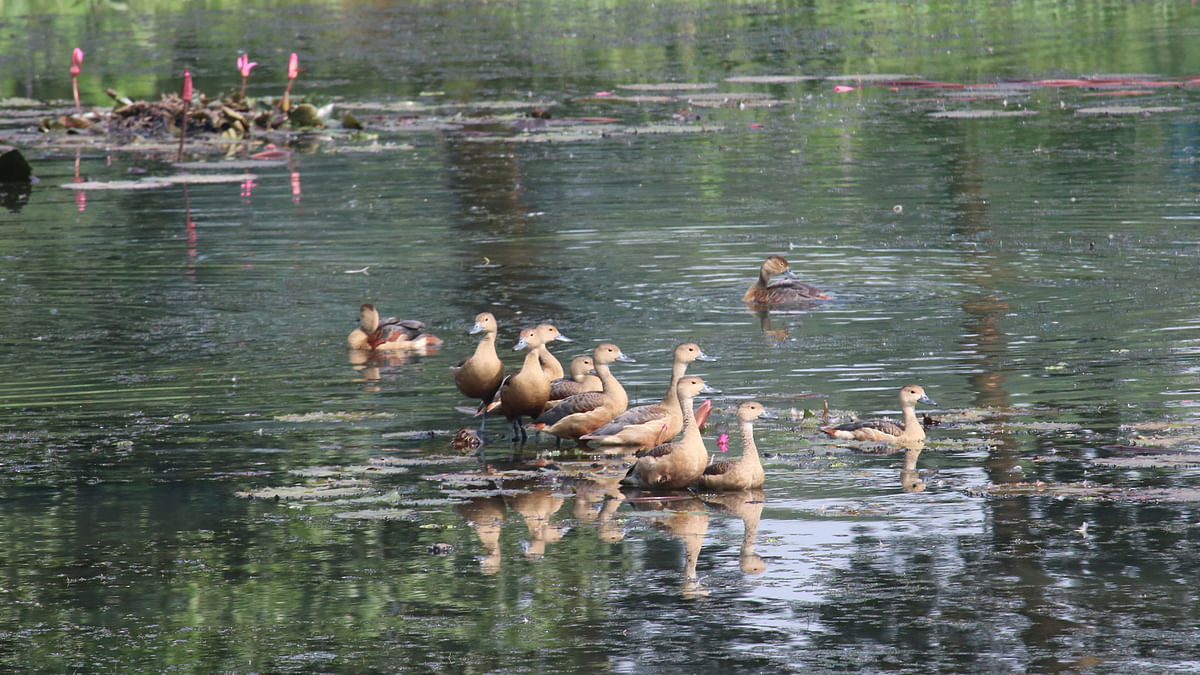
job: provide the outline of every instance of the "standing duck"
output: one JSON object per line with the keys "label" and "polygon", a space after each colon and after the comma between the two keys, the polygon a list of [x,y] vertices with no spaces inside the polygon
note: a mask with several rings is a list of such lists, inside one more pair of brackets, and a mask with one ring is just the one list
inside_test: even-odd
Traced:
{"label": "standing duck", "polygon": [[480,410],[484,416],[481,431],[486,420],[486,406],[497,393],[504,378],[504,367],[496,352],[495,344],[498,328],[498,324],[492,313],[484,312],[477,315],[469,334],[483,333],[474,353],[451,368],[456,387],[467,397],[481,400]]}
{"label": "standing duck", "polygon": [[628,399],[625,390],[611,372],[609,365],[615,361],[634,362],[632,358],[626,355],[614,344],[602,343],[593,350],[593,366],[604,387],[598,392],[586,392],[567,397],[537,418],[538,428],[558,437],[576,439],[604,425],[626,409]]}
{"label": "standing duck", "polygon": [[415,320],[403,320],[391,317],[381,320],[377,309],[372,303],[361,304],[359,316],[359,327],[350,333],[347,339],[347,348],[357,351],[392,351],[418,349],[441,345],[443,341],[431,334],[424,333],[425,323]]}
{"label": "standing duck", "polygon": [[[743,303],[759,306],[766,306],[805,303],[813,300],[828,299],[829,296],[814,286],[795,280],[795,275],[790,270],[788,261],[782,255],[771,255],[761,264],[759,277],[749,288],[743,296]],[[770,283],[771,277],[782,273],[786,278]]]}
{"label": "standing duck", "polygon": [[643,487],[664,490],[673,490],[686,488],[700,477],[708,463],[709,456],[693,414],[693,398],[702,393],[719,393],[695,376],[685,376],[680,379],[677,386],[677,392],[683,411],[683,435],[679,439],[639,453],[639,459],[630,471],[630,476]]}
{"label": "standing duck", "polygon": [[540,365],[538,349],[543,343],[542,334],[535,328],[527,328],[521,331],[520,338],[513,350],[527,349],[523,366],[519,371],[504,378],[499,391],[500,404],[497,409],[501,411],[513,426],[515,442],[518,432],[522,441],[527,440],[527,434],[521,421],[523,417],[534,417],[540,414],[548,399],[550,390],[550,380]]}
{"label": "standing duck", "polygon": [[708,466],[699,479],[699,486],[706,491],[735,491],[759,488],[763,485],[765,475],[753,436],[753,421],[759,418],[776,418],[776,415],[765,410],[761,404],[753,401],[741,403],[737,412],[743,443],[743,453],[739,459],[731,461],[718,461]]}
{"label": "standing duck", "polygon": [[688,365],[697,360],[712,361],[717,359],[707,355],[695,343],[682,343],[675,348],[671,379],[666,392],[661,402],[632,408],[622,413],[608,423],[580,439],[602,446],[616,445],[649,448],[671,440],[681,431],[683,423],[683,414],[677,391],[678,380],[685,375]]}
{"label": "standing duck", "polygon": [[927,396],[921,386],[911,384],[903,387],[900,392],[899,399],[903,415],[903,421],[899,423],[886,419],[861,420],[836,426],[823,427],[822,431],[835,438],[849,440],[882,441],[892,443],[912,443],[923,441],[925,437],[924,428],[916,416],[915,403],[923,403],[929,405],[938,405]]}

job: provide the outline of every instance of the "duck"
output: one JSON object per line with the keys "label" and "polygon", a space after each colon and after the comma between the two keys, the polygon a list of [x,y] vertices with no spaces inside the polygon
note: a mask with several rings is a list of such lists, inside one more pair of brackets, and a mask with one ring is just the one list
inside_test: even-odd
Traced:
{"label": "duck", "polygon": [[649,448],[673,439],[682,430],[683,416],[677,392],[678,380],[685,375],[688,365],[695,361],[716,361],[715,357],[705,354],[697,344],[688,342],[679,345],[674,349],[672,374],[667,390],[660,402],[631,408],[620,414],[610,422],[580,439],[599,446],[634,446],[640,448]]}
{"label": "duck", "polygon": [[347,342],[348,349],[356,351],[393,351],[423,348],[442,345],[443,341],[435,336],[424,332],[425,324],[417,320],[403,320],[391,317],[381,320],[378,310],[373,304],[365,303],[360,306],[359,319],[359,326],[348,335]]}
{"label": "duck", "polygon": [[547,410],[559,401],[571,395],[591,391],[602,391],[603,384],[597,375],[591,374],[594,367],[592,355],[580,355],[573,358],[568,368],[570,376],[552,380],[550,399],[547,404]]}
{"label": "duck", "polygon": [[468,334],[483,334],[473,354],[451,367],[454,382],[461,393],[469,398],[481,400],[480,412],[483,416],[481,431],[486,421],[486,405],[497,395],[505,374],[504,366],[496,351],[495,344],[498,331],[498,322],[491,312],[483,312],[476,315],[474,324]]}
{"label": "duck", "polygon": [[616,344],[602,343],[594,348],[592,357],[595,370],[603,385],[600,392],[585,392],[565,398],[549,410],[541,414],[535,421],[536,428],[552,434],[561,439],[567,438],[576,440],[602,426],[626,410],[628,399],[627,394],[617,379],[612,375],[609,365],[614,362],[635,362],[633,358],[625,355]]}
{"label": "duck", "polygon": [[543,333],[534,328],[523,329],[513,351],[525,349],[526,355],[521,369],[516,373],[506,376],[500,386],[499,393],[500,405],[495,409],[501,412],[512,425],[514,433],[514,443],[518,432],[522,441],[527,440],[527,434],[521,421],[525,417],[534,417],[540,415],[549,397],[550,381],[540,363],[538,347],[543,344]]}
{"label": "duck", "polygon": [[925,430],[915,414],[915,403],[938,405],[925,392],[921,386],[909,383],[900,390],[899,399],[903,417],[902,423],[886,419],[861,420],[840,425],[821,427],[822,431],[832,437],[845,440],[881,441],[892,443],[915,443],[925,440]]}
{"label": "duck", "polygon": [[[771,255],[761,264],[759,277],[749,288],[743,296],[743,302],[752,305],[776,305],[802,303],[829,298],[829,296],[814,286],[795,280],[795,275],[790,270],[788,260],[780,255]],[[770,283],[771,277],[783,273],[787,278]]]}
{"label": "duck", "polygon": [[738,460],[714,462],[707,467],[699,478],[699,487],[707,491],[737,491],[761,488],[764,482],[765,475],[753,436],[753,421],[760,418],[777,418],[777,415],[766,410],[760,403],[753,401],[742,402],[737,411],[737,418],[739,422],[743,444],[743,454]]}
{"label": "duck", "polygon": [[546,346],[552,341],[573,342],[573,340],[560,333],[557,327],[552,324],[541,324],[535,327],[543,339],[543,344],[538,347],[539,363],[551,381],[564,377],[564,370],[560,362],[553,355]]}
{"label": "duck", "polygon": [[702,393],[719,393],[697,376],[684,376],[677,383],[677,393],[683,413],[682,436],[678,439],[638,453],[639,458],[631,468],[627,478],[647,489],[674,490],[686,488],[702,475],[708,463],[709,456],[693,414],[693,398]]}

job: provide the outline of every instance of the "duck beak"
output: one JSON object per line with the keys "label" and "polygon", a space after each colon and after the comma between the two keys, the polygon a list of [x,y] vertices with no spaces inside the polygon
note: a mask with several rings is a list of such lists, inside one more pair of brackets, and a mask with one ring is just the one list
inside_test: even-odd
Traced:
{"label": "duck beak", "polygon": [[789,268],[783,272],[782,276],[789,279],[795,279],[799,276]]}
{"label": "duck beak", "polygon": [[927,395],[922,395],[918,400],[918,402],[929,405],[937,405],[937,403]]}
{"label": "duck beak", "polygon": [[513,349],[514,351],[518,351],[524,349],[528,346],[526,340],[524,336],[522,336],[515,345]]}
{"label": "duck beak", "polygon": [[716,361],[717,358],[709,355],[701,351],[695,360],[704,361]]}
{"label": "duck beak", "polygon": [[721,394],[721,391],[705,383],[700,391],[701,394],[709,394],[707,395]]}
{"label": "duck beak", "polygon": [[637,362],[634,358],[628,356],[622,352],[616,357],[616,361],[627,362]]}
{"label": "duck beak", "polygon": [[779,415],[776,413],[765,409],[760,413],[759,418],[764,419],[778,419]]}
{"label": "duck beak", "polygon": [[482,324],[477,321],[470,330],[468,334],[476,334],[485,330]]}
{"label": "duck beak", "polygon": [[557,341],[561,341],[569,343],[575,341],[560,333],[554,338]]}

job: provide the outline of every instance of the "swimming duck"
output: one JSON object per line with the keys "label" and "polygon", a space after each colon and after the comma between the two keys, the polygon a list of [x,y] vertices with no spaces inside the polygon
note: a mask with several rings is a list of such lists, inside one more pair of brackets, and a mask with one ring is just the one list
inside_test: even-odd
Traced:
{"label": "swimming duck", "polygon": [[709,455],[695,421],[693,411],[693,398],[702,393],[717,393],[715,389],[707,386],[700,377],[686,376],[679,379],[677,391],[683,413],[683,435],[679,439],[638,453],[639,459],[631,469],[629,477],[634,478],[644,487],[665,490],[684,489],[699,478],[708,463]]}
{"label": "swimming duck", "polygon": [[577,439],[604,425],[626,409],[628,399],[625,390],[611,372],[609,364],[617,361],[630,362],[635,360],[626,355],[614,344],[602,343],[593,350],[593,366],[604,387],[598,392],[586,392],[567,397],[537,418],[536,423],[538,428],[561,438]]}
{"label": "swimming duck", "polygon": [[776,418],[776,415],[765,410],[761,404],[748,400],[740,405],[737,412],[743,443],[743,453],[739,459],[731,461],[719,461],[707,466],[699,479],[699,485],[702,489],[710,491],[734,491],[760,488],[764,481],[765,475],[753,436],[753,421],[759,418]]}
{"label": "swimming duck", "polygon": [[536,327],[544,342],[538,349],[539,363],[551,381],[564,377],[564,371],[561,364],[548,349],[547,345],[554,341],[573,342],[573,340],[564,335],[552,324],[541,324]]}
{"label": "swimming duck", "polygon": [[506,376],[500,386],[499,392],[500,404],[497,409],[509,420],[513,427],[515,440],[518,432],[522,441],[526,440],[527,434],[521,422],[523,417],[533,417],[540,414],[549,396],[550,388],[550,381],[540,364],[538,347],[543,344],[542,333],[535,328],[525,328],[513,350],[527,349],[523,367],[517,373]]}
{"label": "swimming duck", "polygon": [[594,367],[592,355],[581,355],[574,358],[569,367],[570,377],[559,378],[552,381],[550,399],[547,405],[551,406],[568,396],[589,391],[602,391],[603,385],[598,376],[590,373]]}
{"label": "swimming duck", "polygon": [[932,405],[938,404],[927,396],[921,386],[909,384],[903,387],[900,392],[899,399],[903,415],[903,421],[899,423],[886,419],[861,420],[836,426],[823,427],[822,431],[835,438],[851,440],[883,441],[893,443],[908,443],[922,441],[925,437],[924,429],[915,414],[915,403],[922,403]]}
{"label": "swimming duck", "polygon": [[[812,285],[795,280],[795,276],[790,270],[788,261],[782,255],[771,255],[761,264],[759,278],[749,288],[743,296],[743,302],[752,305],[775,305],[793,303],[802,303],[819,299],[828,299],[829,296]],[[784,274],[787,278],[770,283],[771,276]]]}
{"label": "swimming duck", "polygon": [[422,348],[441,345],[443,341],[431,334],[424,333],[425,323],[415,320],[403,320],[391,317],[381,320],[377,308],[372,304],[366,303],[360,306],[359,327],[350,333],[347,339],[347,347],[352,350],[361,351],[371,350],[380,351],[390,351]]}
{"label": "swimming duck", "polygon": [[504,377],[504,367],[496,352],[495,344],[498,328],[498,324],[493,314],[485,311],[475,316],[475,322],[469,334],[483,333],[474,353],[451,368],[456,387],[467,397],[480,400],[484,424],[486,421],[486,406],[498,392]]}
{"label": "swimming duck", "polygon": [[632,408],[622,413],[608,423],[580,439],[602,446],[620,445],[647,448],[667,442],[676,436],[682,428],[683,416],[677,392],[678,380],[685,375],[688,365],[696,360],[712,361],[716,358],[707,355],[695,343],[683,343],[675,347],[671,379],[666,392],[661,402]]}

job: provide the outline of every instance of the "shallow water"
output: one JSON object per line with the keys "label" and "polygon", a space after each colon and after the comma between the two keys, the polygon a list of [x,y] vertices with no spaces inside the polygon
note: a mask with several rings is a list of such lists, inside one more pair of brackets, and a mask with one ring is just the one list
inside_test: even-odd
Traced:
{"label": "shallow water", "polygon": [[[134,17],[102,11],[92,17],[85,73],[119,80],[130,93],[171,90],[176,63],[194,66],[201,91],[237,87],[232,51],[302,53],[301,96],[318,91],[353,105],[383,149],[336,134],[297,139],[292,157],[230,183],[77,193],[59,186],[81,180],[108,181],[178,173],[164,160],[74,139],[27,152],[40,179],[23,208],[4,214],[0,242],[0,532],[0,665],[20,671],[541,671],[1098,670],[1124,672],[1198,669],[1196,467],[1129,468],[1096,463],[1134,442],[1194,449],[1199,317],[1196,163],[1198,92],[1193,85],[1128,95],[1086,88],[1015,87],[1000,99],[878,85],[834,95],[833,82],[727,83],[727,76],[912,74],[933,81],[990,82],[1112,72],[1179,78],[1200,73],[1192,49],[1200,14],[1186,3],[1100,4],[1058,11],[1034,2],[1009,15],[936,13],[845,3],[811,10],[762,5],[540,6],[288,7]],[[637,359],[613,368],[637,403],[661,397],[674,344],[691,339],[720,360],[690,368],[720,390],[706,441],[726,430],[740,448],[731,411],[753,397],[784,417],[756,428],[768,475],[762,498],[646,500],[593,478],[602,460],[558,453],[546,437],[516,449],[503,438],[486,449],[491,474],[449,445],[454,430],[473,425],[447,369],[472,350],[471,318],[482,310],[499,317],[501,355],[514,368],[516,328],[550,319],[577,342],[553,348],[563,361],[605,339]],[[382,104],[411,98],[426,104],[551,101],[555,118],[604,117],[704,131],[615,135],[578,142],[517,142],[437,110],[438,125],[412,125]],[[941,422],[918,457],[871,453],[822,440],[806,410],[896,415],[898,387],[919,381],[939,404],[924,411]],[[343,348],[362,301],[422,321],[446,343],[435,352],[355,367]],[[739,300],[764,256],[778,252],[834,298],[806,310],[755,316]],[[716,91],[771,94],[774,107],[605,102],[592,93],[670,80],[717,83]],[[10,95],[70,96],[65,70],[34,62]],[[8,18],[54,46],[77,40],[87,19]],[[333,480],[347,490],[337,499],[249,499],[265,490]],[[1075,110],[1091,105],[1177,106],[1176,112],[1088,117]],[[969,109],[1038,111],[1028,118],[937,119],[931,111]],[[251,95],[271,95],[282,69],[264,64],[251,80]],[[197,25],[182,32],[165,60],[159,31]],[[105,52],[105,40],[130,40],[132,57]],[[268,41],[280,25],[299,37],[296,47]],[[996,489],[1042,480],[1042,494]],[[674,122],[678,109],[694,109],[700,121]]]}

